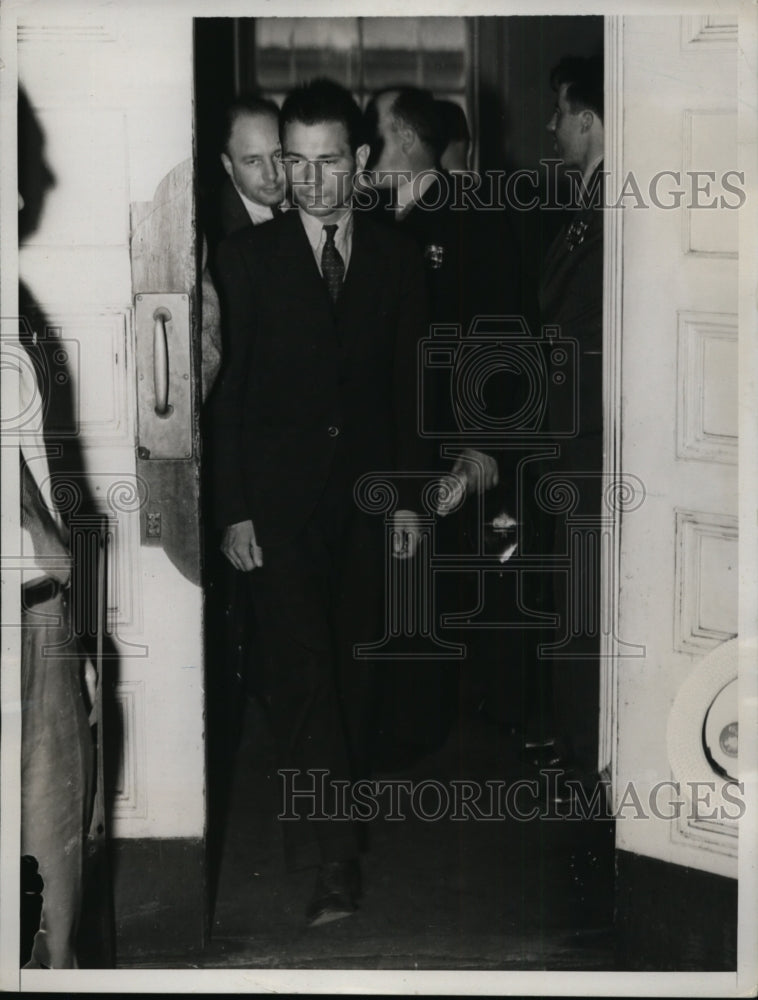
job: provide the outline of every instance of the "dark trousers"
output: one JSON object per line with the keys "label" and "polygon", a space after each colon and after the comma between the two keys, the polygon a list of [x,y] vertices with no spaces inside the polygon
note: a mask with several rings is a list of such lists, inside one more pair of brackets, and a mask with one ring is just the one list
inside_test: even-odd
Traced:
{"label": "dark trousers", "polygon": [[584,771],[593,772],[597,768],[599,709],[600,598],[600,554],[604,505],[602,470],[602,440],[599,434],[582,436],[564,447],[554,473],[575,486],[576,504],[568,519],[556,519],[553,551],[571,554],[569,572],[554,574],[552,582],[553,607],[560,617],[566,642],[551,660],[553,713],[556,730],[571,760]]}
{"label": "dark trousers", "polygon": [[[282,803],[286,814],[297,813],[298,819],[282,819],[286,865],[292,870],[357,856],[357,843],[353,824],[345,819],[329,819],[337,809],[331,781],[348,781],[367,774],[373,674],[370,662],[353,657],[353,645],[377,639],[379,602],[382,584],[381,523],[353,509],[350,483],[334,475],[316,510],[296,537],[279,545],[263,546],[264,566],[250,574],[260,651],[259,676],[278,750],[278,769],[297,772],[279,787],[307,792]],[[326,770],[325,783],[307,771]]]}

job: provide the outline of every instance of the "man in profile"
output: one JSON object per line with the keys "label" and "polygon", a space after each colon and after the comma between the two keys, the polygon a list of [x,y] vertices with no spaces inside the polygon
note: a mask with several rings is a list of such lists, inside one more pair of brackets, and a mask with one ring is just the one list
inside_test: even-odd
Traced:
{"label": "man in profile", "polygon": [[[600,592],[599,521],[601,510],[603,457],[602,354],[603,268],[602,164],[604,148],[603,59],[566,57],[551,71],[551,84],[557,100],[547,127],[554,139],[555,153],[573,175],[574,204],[564,225],[549,248],[544,261],[540,295],[541,323],[559,328],[561,338],[577,342],[576,414],[569,393],[550,393],[547,424],[559,444],[560,454],[546,471],[574,483],[578,502],[575,513],[586,520],[590,553],[586,566],[573,566],[570,581],[561,573],[553,574],[553,601],[566,629],[572,620],[572,640],[552,667],[553,709],[556,731],[551,763],[563,763],[591,781],[597,767],[597,738],[599,703],[599,596]],[[566,540],[555,535],[555,551],[565,551]],[[575,424],[575,433],[567,438],[565,432]]]}
{"label": "man in profile", "polygon": [[[319,79],[289,93],[281,112],[282,151],[295,209],[266,225],[239,231],[219,246],[217,270],[229,334],[229,355],[216,391],[214,450],[217,518],[224,531],[222,550],[235,568],[252,575],[253,603],[263,649],[263,680],[281,770],[295,774],[291,789],[312,791],[283,805],[297,817],[282,822],[286,865],[291,869],[317,866],[318,876],[305,916],[312,926],[352,914],[359,891],[358,852],[353,824],[333,817],[336,809],[333,781],[364,774],[370,670],[353,656],[353,644],[375,638],[383,581],[382,524],[358,509],[352,493],[361,475],[392,470],[413,474],[428,468],[427,453],[416,427],[416,351],[427,324],[421,259],[408,241],[352,210],[354,179],[368,158],[359,108],[344,87]],[[413,559],[418,538],[418,480],[398,477],[399,502],[394,517],[393,556]],[[316,768],[327,772],[322,785],[312,773]]]}
{"label": "man in profile", "polygon": [[[518,258],[501,210],[479,210],[460,201],[460,189],[439,162],[448,142],[438,103],[427,89],[405,86],[377,91],[366,109],[367,132],[373,137],[369,166],[373,183],[392,198],[389,207],[382,207],[378,214],[389,224],[412,239],[424,255],[424,266],[430,305],[430,324],[459,329],[460,345],[464,344],[475,317],[518,315]],[[441,477],[452,473],[456,487],[450,491],[451,504],[439,510],[445,517],[436,525],[438,550],[450,556],[471,551],[471,537],[480,530],[473,502],[450,514],[463,490],[474,495],[494,488],[502,477],[496,455],[477,447],[476,432],[462,439],[461,400],[453,372],[440,366],[424,373],[425,386],[433,384],[434,409],[425,406],[424,421],[436,436],[436,468]],[[386,756],[389,766],[402,766],[421,755],[437,750],[445,740],[457,711],[458,675],[455,663],[398,663],[383,672],[388,715],[395,717],[385,725],[389,735]],[[436,590],[438,612],[459,613],[477,602],[476,595],[462,589],[477,581],[448,572],[439,575]],[[516,400],[522,390],[521,383],[500,373],[499,385],[508,382],[504,393]],[[461,445],[456,459],[442,457],[440,445]]]}

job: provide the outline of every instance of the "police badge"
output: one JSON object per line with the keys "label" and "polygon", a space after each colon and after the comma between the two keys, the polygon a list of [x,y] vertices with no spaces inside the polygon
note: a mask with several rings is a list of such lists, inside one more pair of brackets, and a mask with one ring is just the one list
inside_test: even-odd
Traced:
{"label": "police badge", "polygon": [[437,244],[427,244],[424,249],[424,257],[431,269],[441,269],[444,259],[444,246]]}

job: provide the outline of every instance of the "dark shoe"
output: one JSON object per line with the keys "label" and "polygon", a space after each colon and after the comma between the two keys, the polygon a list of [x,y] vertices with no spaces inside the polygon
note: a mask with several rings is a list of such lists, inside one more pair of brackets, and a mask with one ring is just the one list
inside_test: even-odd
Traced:
{"label": "dark shoe", "polygon": [[310,926],[316,926],[346,917],[354,913],[360,892],[360,874],[357,859],[347,861],[327,862],[319,867],[313,894],[306,909],[306,919]]}

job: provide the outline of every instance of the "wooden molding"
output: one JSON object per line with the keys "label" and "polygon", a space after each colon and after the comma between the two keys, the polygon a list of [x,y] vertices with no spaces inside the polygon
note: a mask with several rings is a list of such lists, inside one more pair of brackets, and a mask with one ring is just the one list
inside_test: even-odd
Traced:
{"label": "wooden molding", "polygon": [[114,697],[121,725],[120,758],[112,789],[113,817],[119,821],[126,819],[145,818],[147,814],[144,735],[145,727],[145,681],[121,681],[116,684]]}
{"label": "wooden molding", "polygon": [[738,18],[728,15],[720,17],[713,15],[691,15],[681,17],[681,43],[683,51],[698,51],[706,47],[710,49],[736,49],[738,34]]}
{"label": "wooden molding", "polygon": [[[724,150],[733,143],[734,163],[737,158],[737,108],[715,108],[711,109],[685,110],[683,114],[683,155],[682,176],[686,177],[694,172],[705,170],[714,174],[712,191],[701,191],[703,198],[701,203],[699,194],[694,198],[697,208],[688,204],[689,198],[681,204],[683,252],[689,257],[713,259],[736,260],[738,256],[738,240],[737,217],[722,207],[709,208],[711,204],[724,196],[724,190],[719,181],[719,171],[716,167]],[[698,130],[700,141],[699,155],[703,155],[703,129],[709,127],[711,132],[719,127],[720,118],[722,127],[727,126],[727,135],[708,135],[705,143],[707,162],[698,162]],[[706,219],[709,225],[705,228],[695,225],[695,220]],[[733,231],[729,229],[729,222],[734,221]],[[732,123],[734,131],[731,135]]]}
{"label": "wooden molding", "polygon": [[[738,434],[716,433],[707,427],[706,414],[709,377],[707,352],[709,347],[733,345],[734,355],[732,399],[737,399],[737,354],[738,334],[736,314],[706,313],[679,311],[678,318],[677,423],[677,455],[680,459],[709,461],[736,465],[738,456]],[[737,418],[735,402],[735,425]]]}
{"label": "wooden molding", "polygon": [[[697,512],[677,509],[675,513],[675,535],[676,539],[674,645],[678,652],[703,654],[736,635],[736,628],[731,628],[729,621],[715,622],[708,615],[718,614],[718,610],[708,603],[703,592],[704,584],[708,583],[721,593],[728,593],[733,585],[735,598],[729,603],[735,608],[738,583],[737,551],[738,519],[730,515]],[[705,545],[723,546],[723,556],[718,567],[708,564]],[[716,572],[721,573],[720,581],[716,579]]]}
{"label": "wooden molding", "polygon": [[[622,473],[621,448],[622,301],[623,212],[605,211],[604,216],[604,314],[603,319],[604,475],[605,481],[620,481]],[[600,721],[598,770],[610,774],[613,787],[616,783],[616,753],[618,718],[618,687],[619,633],[620,551],[622,508],[619,504],[611,513],[607,544],[603,546],[601,556],[601,620],[604,624],[601,636],[600,665]],[[608,203],[614,203],[623,186],[623,128],[624,120],[623,97],[623,16],[605,18],[605,91],[606,95],[605,150],[604,166],[608,173]]]}

